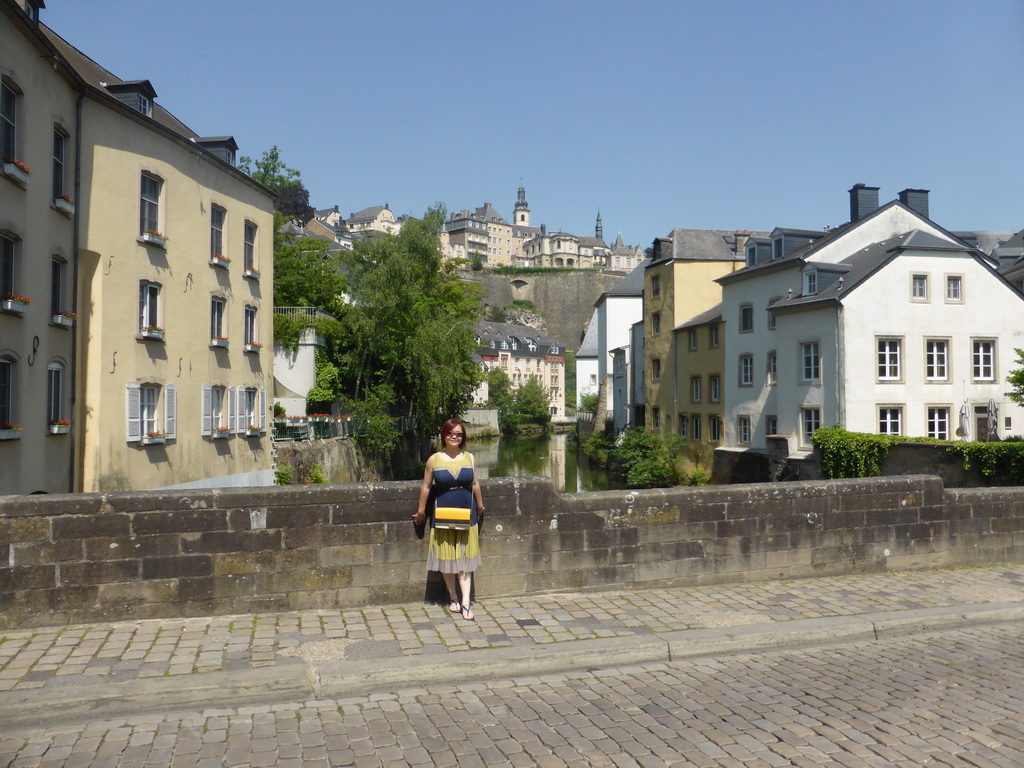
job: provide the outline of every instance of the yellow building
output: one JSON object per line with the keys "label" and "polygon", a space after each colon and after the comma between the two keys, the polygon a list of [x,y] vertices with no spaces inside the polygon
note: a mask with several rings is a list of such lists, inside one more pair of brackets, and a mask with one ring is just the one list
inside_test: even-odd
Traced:
{"label": "yellow building", "polygon": [[71,417],[75,328],[73,278],[75,270],[75,149],[79,136],[76,103],[78,85],[72,71],[56,58],[38,22],[38,2],[0,0],[0,148],[3,157],[0,172],[0,494],[72,491],[72,445],[78,425]]}
{"label": "yellow building", "polygon": [[[750,233],[716,230],[674,229],[668,237],[655,240],[652,259],[645,269],[644,288],[644,380],[646,407],[645,428],[664,434],[686,430],[689,439],[693,437],[692,425],[684,418],[689,414],[700,414],[700,435],[710,434],[710,425],[703,421],[712,414],[703,408],[710,393],[704,393],[711,384],[705,368],[709,361],[686,356],[678,348],[679,343],[690,344],[689,326],[683,334],[675,330],[721,302],[721,290],[715,279],[745,266],[743,248]],[[699,388],[699,402],[694,402],[695,386]],[[700,364],[691,370],[690,363]]]}
{"label": "yellow building", "polygon": [[677,413],[674,426],[677,434],[688,439],[684,454],[684,470],[690,472],[700,469],[711,475],[715,448],[721,445],[723,440],[724,386],[723,373],[725,365],[724,336],[722,321],[721,302],[710,309],[685,322],[673,331],[672,369],[676,383],[676,399]]}
{"label": "yellow building", "polygon": [[74,449],[77,491],[269,484],[273,477],[267,396],[272,379],[272,194],[234,167],[236,146],[231,136],[202,139],[155,102],[156,92],[148,80],[122,81],[49,30],[41,27],[57,58],[74,72],[82,95],[79,131],[82,150],[78,220],[78,322]]}

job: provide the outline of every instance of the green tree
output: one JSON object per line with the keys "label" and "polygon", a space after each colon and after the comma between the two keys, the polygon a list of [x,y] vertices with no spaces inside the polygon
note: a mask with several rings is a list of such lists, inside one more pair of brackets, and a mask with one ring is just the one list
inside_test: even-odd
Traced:
{"label": "green tree", "polygon": [[577,375],[576,377],[576,359],[575,352],[570,349],[565,349],[565,400],[566,406],[576,408],[578,405],[576,401]]}
{"label": "green tree", "polygon": [[539,377],[533,376],[527,378],[526,382],[516,390],[514,399],[515,409],[522,423],[545,426],[551,421],[550,404],[550,398],[541,383]]}
{"label": "green tree", "polygon": [[346,282],[341,273],[341,265],[338,257],[328,249],[328,241],[318,238],[306,238],[284,237],[274,252],[274,306],[302,306],[319,308],[337,316],[344,302]]}
{"label": "green tree", "polygon": [[474,326],[483,309],[479,288],[463,283],[454,274],[453,267],[442,260],[438,236],[447,213],[441,204],[430,207],[422,219],[408,221],[398,233],[360,241],[353,250],[342,254],[349,300],[339,315],[341,333],[334,351],[347,396],[352,404],[372,400],[395,415],[411,415],[426,434],[435,434],[446,419],[464,412],[482,375],[473,358],[477,344]]}
{"label": "green tree", "polygon": [[[313,217],[314,210],[309,203],[309,194],[302,182],[300,171],[286,166],[281,159],[279,149],[276,145],[264,152],[262,158],[256,160],[248,156],[242,156],[239,160],[238,167],[251,178],[274,192],[277,197],[275,201],[275,210],[283,215],[284,221],[293,220],[299,221],[303,226]],[[277,224],[276,229],[281,229]]]}
{"label": "green tree", "polygon": [[1014,348],[1017,355],[1017,363],[1020,367],[1010,373],[1006,380],[1012,387],[1010,392],[1005,393],[1011,400],[1021,405],[1024,405],[1024,349]]}

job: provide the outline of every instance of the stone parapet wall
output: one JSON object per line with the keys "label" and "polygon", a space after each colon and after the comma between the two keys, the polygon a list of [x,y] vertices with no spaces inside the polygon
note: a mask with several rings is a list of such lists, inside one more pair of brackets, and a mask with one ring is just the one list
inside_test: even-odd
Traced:
{"label": "stone parapet wall", "polygon": [[[437,595],[439,584],[425,574],[426,542],[417,538],[411,520],[420,490],[417,481],[355,484],[135,493],[0,497],[0,540],[5,561],[0,571],[0,626],[43,626],[104,620],[300,610],[416,601]],[[948,490],[933,476],[557,494],[548,478],[507,478],[482,481],[488,512],[483,528],[484,563],[474,583],[478,598],[553,590],[749,581],[1024,560],[1024,488]]]}

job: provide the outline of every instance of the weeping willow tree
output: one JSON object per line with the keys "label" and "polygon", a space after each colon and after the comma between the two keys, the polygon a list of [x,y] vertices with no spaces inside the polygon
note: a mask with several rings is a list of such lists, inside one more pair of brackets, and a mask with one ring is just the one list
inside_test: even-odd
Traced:
{"label": "weeping willow tree", "polygon": [[477,344],[474,326],[482,311],[482,299],[478,287],[461,282],[442,258],[438,237],[446,215],[443,204],[430,207],[422,219],[407,221],[398,234],[377,236],[360,241],[353,250],[342,255],[348,301],[339,313],[339,334],[331,340],[331,357],[339,371],[344,401],[358,417],[374,420],[370,450],[388,450],[399,436],[392,422],[381,416],[411,416],[426,434],[436,434],[444,420],[464,412],[483,376],[474,359]]}

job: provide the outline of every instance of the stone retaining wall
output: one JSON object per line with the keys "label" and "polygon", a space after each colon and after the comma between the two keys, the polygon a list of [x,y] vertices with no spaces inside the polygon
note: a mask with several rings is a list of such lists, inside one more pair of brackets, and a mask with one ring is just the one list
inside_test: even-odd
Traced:
{"label": "stone retaining wall", "polygon": [[[203,491],[0,497],[0,544],[7,566],[0,569],[0,626],[53,625],[104,620],[298,610],[414,601],[434,596],[440,584],[425,573],[426,541],[417,539],[410,519],[419,494],[417,482],[385,482],[346,485],[298,486]],[[488,479],[482,483],[488,510],[483,532],[484,563],[475,580],[478,598],[552,590],[748,581],[1024,560],[1024,488],[948,490],[931,475],[887,478],[666,489],[559,495],[547,478]]]}

